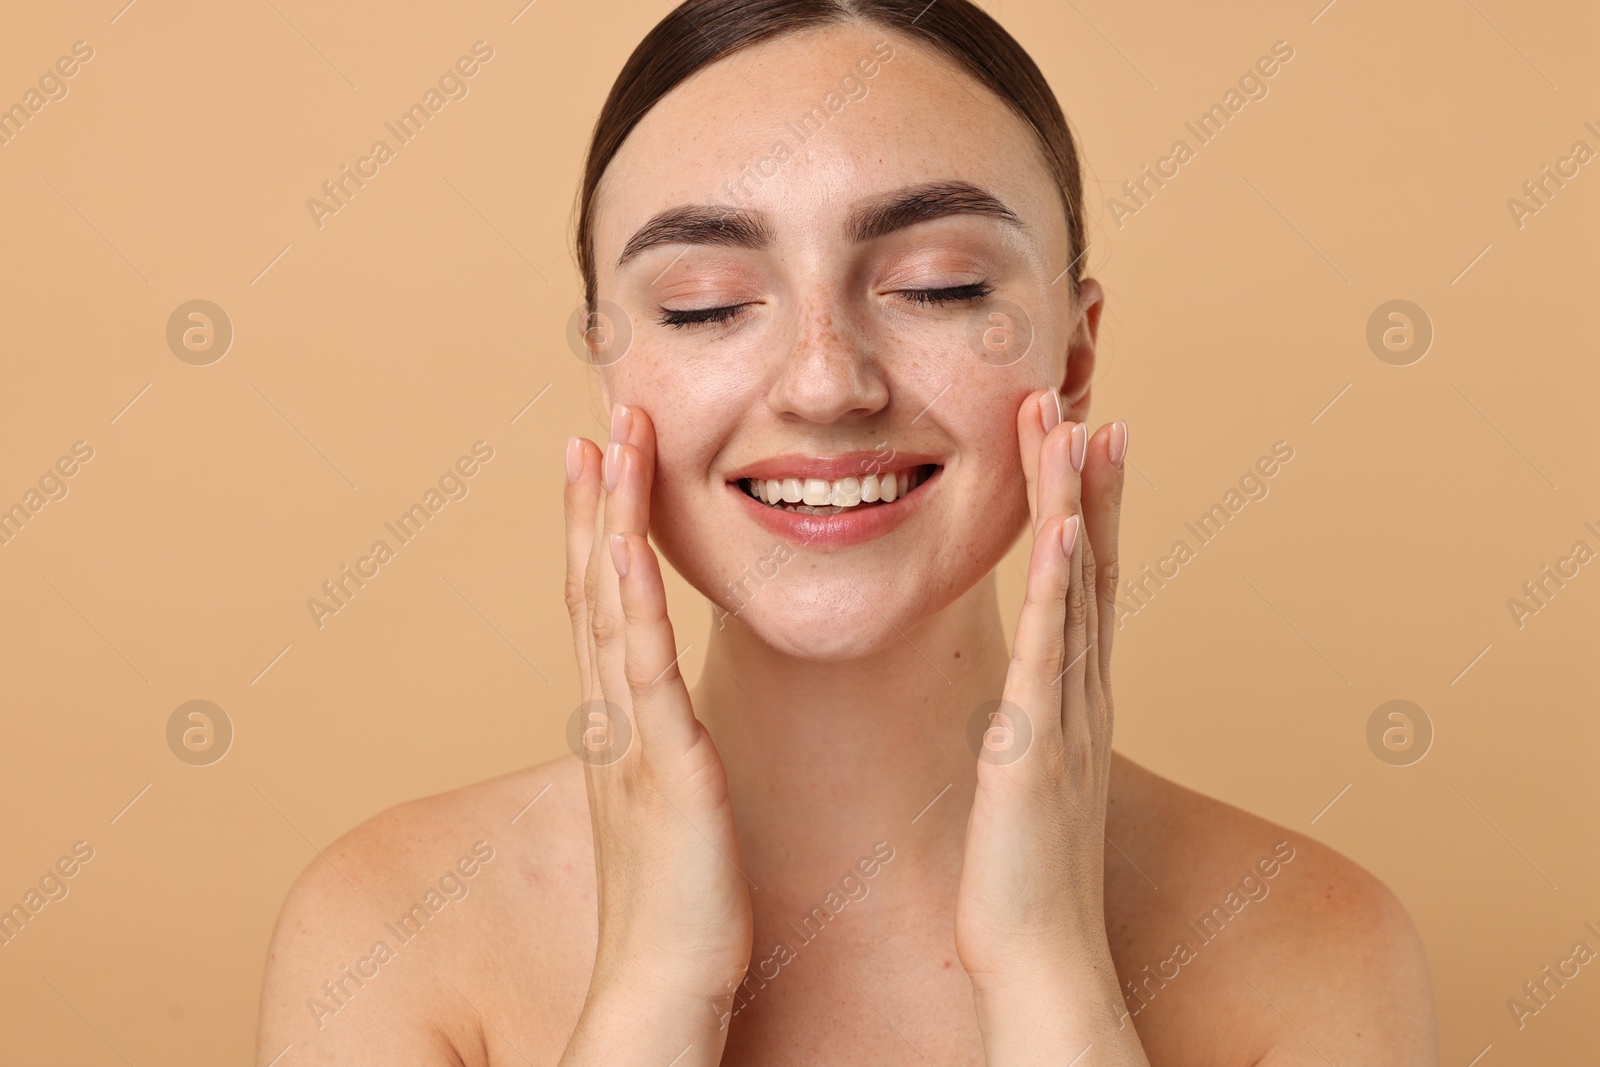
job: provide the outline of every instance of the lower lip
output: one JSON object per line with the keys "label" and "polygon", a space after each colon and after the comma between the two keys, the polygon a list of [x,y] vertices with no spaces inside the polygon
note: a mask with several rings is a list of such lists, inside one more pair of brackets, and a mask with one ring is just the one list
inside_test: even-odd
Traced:
{"label": "lower lip", "polygon": [[736,483],[728,483],[729,488],[750,512],[755,521],[777,536],[798,546],[847,547],[883,537],[915,513],[944,469],[939,467],[910,493],[889,503],[855,508],[829,516],[806,514],[768,505],[750,496]]}

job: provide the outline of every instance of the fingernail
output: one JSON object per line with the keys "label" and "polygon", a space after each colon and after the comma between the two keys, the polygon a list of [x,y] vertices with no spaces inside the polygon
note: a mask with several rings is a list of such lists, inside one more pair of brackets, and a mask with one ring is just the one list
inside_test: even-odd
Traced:
{"label": "fingernail", "polygon": [[625,536],[619,533],[612,533],[610,537],[610,551],[618,577],[626,577],[629,567],[629,548]]}
{"label": "fingernail", "polygon": [[1111,426],[1109,446],[1109,459],[1113,465],[1120,468],[1126,453],[1128,438],[1127,426],[1125,420],[1118,420]]}
{"label": "fingernail", "polygon": [[625,405],[615,404],[612,410],[610,424],[610,440],[614,442],[623,442],[627,441],[631,423],[631,412]]}
{"label": "fingernail", "polygon": [[1079,516],[1075,514],[1068,517],[1063,524],[1061,532],[1062,550],[1064,555],[1070,560],[1078,533],[1080,524]]}
{"label": "fingernail", "polygon": [[1085,426],[1082,422],[1075,424],[1071,432],[1071,443],[1070,448],[1072,465],[1075,471],[1081,472],[1085,463],[1087,440],[1087,431]]}
{"label": "fingernail", "polygon": [[607,448],[604,474],[607,490],[614,490],[620,478],[623,459],[622,444],[618,442],[612,442]]}
{"label": "fingernail", "polygon": [[565,456],[566,476],[567,484],[574,484],[582,474],[583,458],[581,439],[576,436],[570,436],[567,444]]}
{"label": "fingernail", "polygon": [[1062,421],[1062,414],[1059,395],[1055,389],[1051,389],[1040,397],[1039,402],[1044,430],[1047,434]]}

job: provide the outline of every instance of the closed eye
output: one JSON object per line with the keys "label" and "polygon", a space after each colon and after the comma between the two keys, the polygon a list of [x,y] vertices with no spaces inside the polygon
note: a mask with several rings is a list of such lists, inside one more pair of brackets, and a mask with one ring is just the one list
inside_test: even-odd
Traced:
{"label": "closed eye", "polygon": [[993,292],[993,288],[986,282],[977,282],[959,286],[931,289],[918,289],[898,290],[901,294],[915,303],[925,306],[943,306],[950,302],[960,302],[980,299]]}
{"label": "closed eye", "polygon": [[676,309],[660,308],[661,314],[656,321],[661,325],[676,328],[706,324],[721,324],[729,321],[748,305],[731,305],[702,309]]}
{"label": "closed eye", "polygon": [[[977,282],[958,286],[938,288],[896,290],[900,295],[914,303],[926,307],[942,307],[952,302],[968,302],[981,299],[994,291],[987,282]],[[711,324],[721,325],[730,321],[750,305],[740,304],[700,309],[677,309],[661,308],[657,321],[660,325],[679,329],[687,327]]]}

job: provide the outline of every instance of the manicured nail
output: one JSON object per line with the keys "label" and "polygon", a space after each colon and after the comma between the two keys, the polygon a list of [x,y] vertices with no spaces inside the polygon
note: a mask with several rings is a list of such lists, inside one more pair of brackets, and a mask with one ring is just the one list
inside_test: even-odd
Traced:
{"label": "manicured nail", "polygon": [[620,478],[623,459],[622,444],[618,442],[612,442],[608,446],[605,458],[605,467],[604,474],[607,490],[614,490]]}
{"label": "manicured nail", "polygon": [[1070,452],[1072,465],[1075,471],[1081,472],[1086,458],[1087,430],[1082,422],[1075,424],[1071,432]]}
{"label": "manicured nail", "polygon": [[631,424],[631,411],[625,405],[615,404],[612,409],[610,424],[610,440],[614,442],[627,442]]}
{"label": "manicured nail", "polygon": [[1062,421],[1062,413],[1059,395],[1055,389],[1051,389],[1040,397],[1039,402],[1044,430],[1047,434]]}
{"label": "manicured nail", "polygon": [[625,536],[619,533],[612,533],[610,537],[610,551],[618,577],[626,577],[629,567],[629,548]]}
{"label": "manicured nail", "polygon": [[1061,532],[1062,550],[1064,555],[1070,560],[1078,534],[1080,523],[1079,515],[1073,514],[1063,524]]}
{"label": "manicured nail", "polygon": [[576,436],[570,436],[567,444],[565,456],[566,476],[567,484],[574,484],[581,475],[583,464],[582,440]]}
{"label": "manicured nail", "polygon": [[1128,441],[1128,432],[1126,422],[1122,420],[1118,420],[1111,426],[1109,442],[1109,459],[1113,465],[1120,468],[1125,457]]}

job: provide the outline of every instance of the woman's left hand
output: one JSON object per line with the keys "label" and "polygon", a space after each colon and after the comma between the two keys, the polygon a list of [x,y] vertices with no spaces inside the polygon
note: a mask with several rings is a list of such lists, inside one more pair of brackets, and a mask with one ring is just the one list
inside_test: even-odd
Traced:
{"label": "woman's left hand", "polygon": [[1093,1065],[1147,1063],[1123,1006],[1106,933],[1104,906],[1104,836],[1112,735],[1111,646],[1115,622],[1117,539],[1128,429],[1120,420],[1089,436],[1086,425],[1063,421],[1057,392],[1031,393],[1018,412],[1018,433],[1034,536],[1025,594],[1001,704],[991,715],[979,760],[975,800],[970,813],[956,915],[957,953],[972,979],[990,1067],[1039,1063]]}

